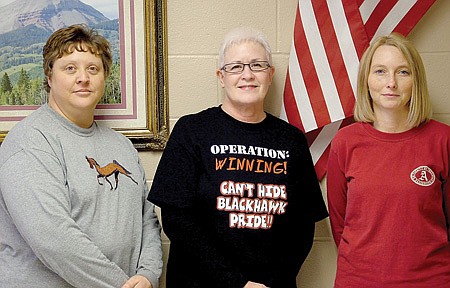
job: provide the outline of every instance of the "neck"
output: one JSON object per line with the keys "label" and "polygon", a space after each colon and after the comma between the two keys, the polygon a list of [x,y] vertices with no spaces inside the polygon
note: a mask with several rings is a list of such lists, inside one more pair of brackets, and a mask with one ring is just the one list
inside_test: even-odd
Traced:
{"label": "neck", "polygon": [[247,123],[259,123],[263,121],[266,117],[266,113],[264,111],[263,107],[257,107],[253,106],[247,107],[240,107],[237,109],[233,107],[223,104],[221,107],[223,111],[232,117],[239,121]]}
{"label": "neck", "polygon": [[71,122],[78,126],[82,128],[87,128],[91,127],[94,121],[94,111],[89,111],[89,109],[82,110],[78,110],[74,109],[73,111],[64,111],[61,109],[59,107],[54,101],[49,101],[48,103],[49,107],[56,111],[59,114]]}
{"label": "neck", "polygon": [[382,118],[380,119],[378,118],[374,121],[373,126],[376,129],[382,132],[391,133],[399,133],[407,131],[411,129],[413,127],[407,123],[407,119],[403,117],[399,118],[399,117],[395,118]]}
{"label": "neck", "polygon": [[413,128],[407,121],[408,119],[409,109],[401,109],[394,110],[388,109],[382,110],[384,109],[376,109],[376,106],[374,110],[375,114],[375,120],[373,124],[374,128],[382,132],[391,133],[399,133],[407,131]]}

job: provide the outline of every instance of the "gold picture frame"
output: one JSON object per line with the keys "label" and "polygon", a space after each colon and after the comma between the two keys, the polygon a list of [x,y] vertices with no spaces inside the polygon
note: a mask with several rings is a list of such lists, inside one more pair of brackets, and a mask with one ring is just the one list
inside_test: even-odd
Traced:
{"label": "gold picture frame", "polygon": [[[133,124],[127,124],[126,117],[121,121],[127,125],[118,128],[105,123],[120,132],[130,139],[137,150],[163,150],[169,137],[168,109],[167,52],[167,16],[166,12],[167,0],[145,0],[139,5],[135,6],[134,0],[118,0],[120,5],[131,7],[138,7],[142,5],[144,11],[136,8],[143,13],[143,17],[135,17],[142,20],[137,20],[134,26],[130,28],[133,33],[141,34],[142,30],[145,35],[138,35],[145,38],[143,47],[145,51],[140,51],[137,53],[143,53],[145,60],[145,75],[140,75],[139,82],[145,82],[145,85],[140,85],[134,92],[132,96],[138,100],[139,106],[139,116],[145,123],[137,125]],[[0,146],[5,138],[10,127],[6,129],[4,125],[0,125]],[[132,63],[132,65],[139,65],[139,63]],[[133,79],[133,83],[139,80]],[[111,109],[112,113],[115,113],[114,109]]]}
{"label": "gold picture frame", "polygon": [[167,77],[168,73],[167,69],[168,65],[167,60],[167,14],[166,9],[167,5],[166,0],[144,0],[145,12],[145,29],[146,63],[146,82],[147,112],[148,116],[147,129],[134,131],[120,131],[130,139],[138,150],[162,150],[164,149],[169,136],[168,109],[168,82]]}

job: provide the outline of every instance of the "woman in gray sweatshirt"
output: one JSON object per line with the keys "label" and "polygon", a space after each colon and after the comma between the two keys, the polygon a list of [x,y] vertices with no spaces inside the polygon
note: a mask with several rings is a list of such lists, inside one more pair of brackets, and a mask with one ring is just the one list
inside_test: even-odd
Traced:
{"label": "woman in gray sweatshirt", "polygon": [[139,287],[156,288],[162,271],[161,228],[154,210],[154,205],[147,201],[148,189],[145,175],[136,150],[127,138],[114,130],[98,125],[94,120],[94,108],[103,95],[105,78],[109,75],[112,60],[108,41],[86,25],[75,25],[58,30],[52,34],[44,47],[44,70],[47,79],[45,83],[49,96],[48,102],[12,128],[0,148],[0,287],[121,287],[125,288],[132,287],[139,283]]}

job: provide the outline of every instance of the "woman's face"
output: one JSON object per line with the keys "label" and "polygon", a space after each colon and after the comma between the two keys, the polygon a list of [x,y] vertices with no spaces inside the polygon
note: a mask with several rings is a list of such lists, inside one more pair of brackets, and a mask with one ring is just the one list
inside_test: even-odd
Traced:
{"label": "woman's face", "polygon": [[[233,74],[220,70],[217,71],[217,75],[220,81],[221,85],[225,90],[225,94],[224,105],[229,105],[236,108],[249,107],[254,106],[259,107],[263,107],[263,103],[271,84],[274,73],[274,67],[270,67],[263,71],[251,71],[249,65],[245,65],[242,73]],[[268,61],[264,47],[258,43],[250,41],[246,41],[232,46],[225,52],[224,59],[224,64],[235,63],[251,63],[257,61]]]}
{"label": "woman's face", "polygon": [[413,79],[412,79],[410,66],[401,52],[397,47],[388,45],[383,45],[377,48],[372,58],[368,79],[368,86],[371,98],[372,98],[375,115],[388,111],[398,112],[407,115],[409,108],[409,104],[412,94]]}
{"label": "woman's face", "polygon": [[51,76],[48,77],[48,83],[51,88],[49,96],[49,106],[67,119],[81,127],[88,127],[92,124],[94,111],[95,107],[102,97],[104,93],[104,86],[105,76],[103,66],[102,58],[89,52],[82,52],[75,50],[70,54],[67,54],[56,60],[53,66]]}

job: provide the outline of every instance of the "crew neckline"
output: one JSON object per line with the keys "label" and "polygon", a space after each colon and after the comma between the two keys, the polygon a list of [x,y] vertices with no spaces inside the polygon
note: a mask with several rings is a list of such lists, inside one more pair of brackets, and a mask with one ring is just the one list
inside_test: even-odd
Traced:
{"label": "crew neckline", "polygon": [[222,109],[222,105],[218,105],[220,106],[216,107],[219,112],[219,113],[224,120],[233,125],[242,129],[253,131],[256,130],[264,129],[268,124],[269,119],[271,116],[271,114],[265,111],[266,117],[261,121],[256,123],[244,122],[237,119],[233,117],[227,113]]}
{"label": "crew neckline", "polygon": [[53,109],[47,104],[47,103],[43,105],[43,109],[54,119],[61,125],[66,129],[72,132],[82,136],[89,136],[93,134],[96,128],[97,124],[94,120],[93,124],[88,128],[83,128],[70,121],[66,118],[61,115]]}
{"label": "crew neckline", "polygon": [[425,125],[425,123],[423,123],[417,127],[415,127],[406,131],[397,133],[392,133],[380,131],[374,128],[372,124],[373,123],[361,123],[363,129],[371,136],[377,139],[387,141],[399,141],[406,140],[410,139],[414,137],[422,130]]}

